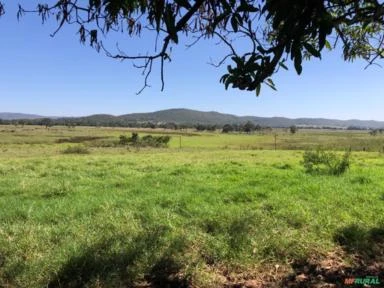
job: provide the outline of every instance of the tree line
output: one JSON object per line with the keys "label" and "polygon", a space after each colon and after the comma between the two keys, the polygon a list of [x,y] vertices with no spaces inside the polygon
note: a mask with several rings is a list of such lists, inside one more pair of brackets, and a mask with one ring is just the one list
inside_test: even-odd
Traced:
{"label": "tree line", "polygon": [[[153,122],[155,121],[134,121],[125,119],[113,118],[108,119],[95,117],[80,117],[78,118],[48,118],[26,119],[16,119],[10,120],[0,119],[0,125],[13,125],[17,126],[34,125],[43,126],[47,128],[54,126],[65,126],[69,128],[74,128],[78,126],[105,127],[115,127],[138,128],[161,129],[173,130],[194,129],[201,132],[205,131],[209,132],[220,131],[223,133],[246,133],[263,132],[267,133],[272,131],[272,127],[258,124],[251,121],[240,123],[213,124],[199,123]],[[305,126],[305,129],[316,129],[339,130],[358,130],[367,131],[372,135],[383,134],[384,128],[376,129],[358,126],[349,126],[345,128],[339,127],[317,126]],[[280,127],[285,129],[292,134],[294,134],[298,131],[299,127],[295,125]]]}
{"label": "tree line", "polygon": [[189,129],[195,129],[198,131],[204,131],[213,132],[219,130],[223,133],[240,132],[246,133],[261,132],[271,132],[273,127],[259,125],[251,121],[248,121],[244,123],[232,123],[222,124],[186,123],[164,122],[138,121],[129,121],[122,119],[109,119],[111,120],[92,118],[39,118],[37,119],[28,119],[6,120],[0,119],[0,125],[13,125],[17,126],[32,125],[44,126],[44,127],[49,128],[55,126],[65,126],[69,128],[74,128],[78,126],[105,127],[117,127],[140,128],[178,130]]}

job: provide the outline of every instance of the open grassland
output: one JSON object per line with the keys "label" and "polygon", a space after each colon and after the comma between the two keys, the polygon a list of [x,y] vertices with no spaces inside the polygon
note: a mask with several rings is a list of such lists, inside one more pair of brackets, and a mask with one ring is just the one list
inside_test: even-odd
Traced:
{"label": "open grassland", "polygon": [[271,150],[275,149],[282,150],[300,150],[313,149],[320,147],[330,150],[343,150],[350,149],[354,151],[384,152],[384,135],[371,136],[367,131],[318,130],[300,129],[298,133],[292,134],[286,129],[276,129],[270,132],[247,134],[223,134],[218,132],[212,133],[205,132],[201,134],[191,130],[184,130],[180,131],[156,129],[109,128],[99,127],[78,127],[74,128],[54,127],[48,129],[38,126],[24,126],[26,127],[4,126],[0,126],[0,149],[11,149],[16,146],[18,154],[22,152],[19,145],[25,145],[23,148],[40,153],[36,148],[43,147],[50,150],[59,148],[63,146],[51,145],[57,143],[83,143],[93,147],[110,147],[117,141],[120,135],[130,135],[131,132],[137,132],[141,135],[152,134],[173,135],[169,148],[180,148],[233,149],[243,149],[247,150],[264,149]]}
{"label": "open grassland", "polygon": [[[306,288],[317,282],[342,283],[344,275],[340,270],[383,277],[384,225],[384,155],[379,152],[384,143],[382,136],[370,136],[367,132],[301,131],[294,135],[278,130],[276,152],[273,134],[253,135],[224,135],[184,131],[180,141],[179,134],[169,131],[142,131],[141,135],[149,133],[174,133],[169,148],[155,149],[128,148],[115,145],[120,134],[129,134],[130,130],[105,128],[53,128],[0,126],[0,287],[216,287],[257,284],[289,286],[292,281],[308,281]],[[301,163],[303,150],[321,145],[338,150],[361,147],[371,152],[352,152],[351,169],[341,176],[313,175],[305,173]],[[89,149],[90,154],[63,154],[64,149],[75,144]],[[333,272],[317,279],[310,269],[321,268],[332,260],[333,268],[326,270]]]}

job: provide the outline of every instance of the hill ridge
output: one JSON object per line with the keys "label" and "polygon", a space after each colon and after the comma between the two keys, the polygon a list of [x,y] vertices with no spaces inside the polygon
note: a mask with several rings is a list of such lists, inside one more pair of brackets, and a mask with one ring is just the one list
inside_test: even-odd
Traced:
{"label": "hill ridge", "polygon": [[[80,117],[47,117],[54,119],[63,119],[78,120],[97,123],[97,125],[105,125],[112,122],[116,124],[130,122],[146,122],[163,123],[172,122],[178,124],[194,124],[216,125],[221,126],[227,124],[240,124],[249,121],[253,122],[262,126],[277,127],[288,127],[293,125],[305,127],[322,127],[345,128],[349,127],[370,128],[375,129],[384,128],[384,121],[351,119],[349,120],[343,120],[323,118],[310,118],[306,117],[296,118],[290,118],[278,116],[269,117],[249,116],[239,116],[231,114],[214,111],[201,111],[185,108],[172,108],[151,112],[132,113],[115,116],[115,115],[101,113]],[[0,112],[0,119],[6,120],[31,119],[45,118],[46,116],[31,114]]]}

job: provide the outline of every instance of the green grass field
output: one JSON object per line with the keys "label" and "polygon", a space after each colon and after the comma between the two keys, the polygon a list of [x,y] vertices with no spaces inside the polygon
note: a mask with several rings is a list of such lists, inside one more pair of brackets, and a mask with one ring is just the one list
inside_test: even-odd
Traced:
{"label": "green grass field", "polygon": [[[275,148],[273,134],[237,135],[231,134],[159,131],[140,131],[141,135],[152,133],[171,133],[172,139],[169,148],[151,149],[128,148],[115,145],[120,134],[130,135],[130,130],[115,128],[53,128],[0,126],[0,287],[238,287],[263,283],[268,287],[292,287],[302,280],[306,285],[332,283],[341,284],[344,276],[358,273],[383,277],[384,225],[384,171],[383,136],[371,136],[366,132],[300,130],[295,136],[279,129]],[[301,163],[304,150],[319,147],[336,150],[352,149],[350,170],[340,176],[306,174]],[[78,145],[88,148],[89,154],[63,154],[66,147]],[[314,267],[323,268],[325,261],[335,261],[325,273],[313,272]],[[315,280],[316,274],[329,275]]]}

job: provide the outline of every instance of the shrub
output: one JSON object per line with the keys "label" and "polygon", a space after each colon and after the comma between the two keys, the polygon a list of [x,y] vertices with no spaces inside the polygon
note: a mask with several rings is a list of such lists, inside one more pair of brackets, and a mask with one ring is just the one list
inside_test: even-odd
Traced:
{"label": "shrub", "polygon": [[140,146],[161,147],[164,147],[168,145],[168,143],[170,140],[170,136],[157,136],[147,135],[143,137],[142,138],[140,142]]}
{"label": "shrub", "polygon": [[303,161],[302,163],[307,173],[324,173],[332,175],[340,175],[344,173],[349,168],[350,162],[350,151],[345,152],[343,156],[338,156],[337,154],[332,152],[327,152],[319,149],[315,151],[306,151],[303,156]]}
{"label": "shrub", "polygon": [[83,146],[69,146],[62,152],[65,154],[88,154],[90,153],[89,149]]}
{"label": "shrub", "polygon": [[131,137],[130,140],[131,143],[135,143],[139,142],[139,138],[140,140],[138,133],[134,132],[133,132]]}
{"label": "shrub", "polygon": [[119,144],[122,145],[133,145],[139,147],[166,147],[168,144],[171,138],[170,136],[157,136],[147,135],[140,138],[138,134],[136,133],[132,133],[132,136],[128,138],[127,136],[121,135],[120,137]]}
{"label": "shrub", "polygon": [[119,144],[122,145],[135,144],[139,142],[140,138],[138,134],[139,133],[133,132],[131,136],[132,137],[128,137],[124,135],[120,135],[119,140]]}
{"label": "shrub", "polygon": [[234,127],[233,126],[229,124],[225,124],[222,129],[222,133],[228,133],[234,131]]}
{"label": "shrub", "polygon": [[115,143],[117,142],[112,139],[107,139],[103,140],[93,141],[86,144],[88,148],[89,147],[106,148],[111,147],[115,147],[121,144],[119,143],[121,142]]}
{"label": "shrub", "polygon": [[294,125],[290,126],[289,129],[291,134],[295,134],[297,132],[298,128]]}
{"label": "shrub", "polygon": [[123,135],[120,135],[119,140],[120,138],[119,142],[120,143],[118,144],[125,145],[129,144],[130,140],[127,136]]}
{"label": "shrub", "polygon": [[106,137],[90,136],[73,136],[75,137],[65,138],[60,138],[56,140],[56,143],[80,143],[84,142],[97,140],[105,138]]}

